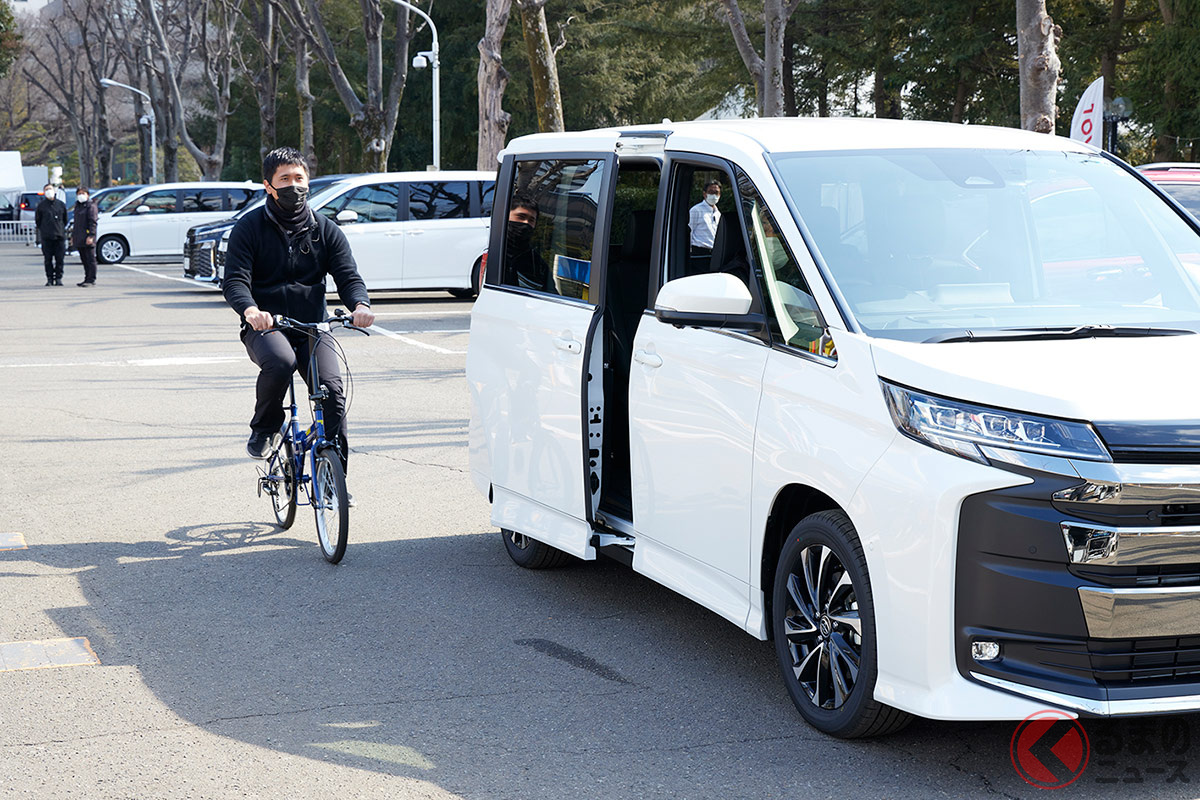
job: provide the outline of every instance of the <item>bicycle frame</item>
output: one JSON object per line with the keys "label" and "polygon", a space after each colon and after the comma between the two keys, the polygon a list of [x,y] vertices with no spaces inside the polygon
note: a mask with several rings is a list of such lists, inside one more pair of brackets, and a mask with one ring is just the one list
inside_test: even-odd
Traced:
{"label": "bicycle frame", "polygon": [[[328,397],[328,389],[321,383],[316,355],[321,330],[314,333],[305,332],[310,340],[308,373],[317,389],[308,396],[313,405],[313,423],[305,430],[301,431],[295,394],[295,374],[293,373],[289,387],[289,411],[281,430],[283,441],[292,443],[292,457],[296,479],[297,505],[313,505],[318,502],[312,490],[312,478],[316,470],[316,456],[321,449],[333,444],[326,439],[323,409],[323,403]],[[299,497],[301,486],[308,501],[304,502]]]}

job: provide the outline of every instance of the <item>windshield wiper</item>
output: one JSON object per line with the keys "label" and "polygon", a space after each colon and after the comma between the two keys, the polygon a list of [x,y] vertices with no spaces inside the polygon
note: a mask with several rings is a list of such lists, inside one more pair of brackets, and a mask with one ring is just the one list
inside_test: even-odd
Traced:
{"label": "windshield wiper", "polygon": [[1186,335],[1196,333],[1191,330],[1181,329],[1094,324],[1069,327],[1018,328],[997,329],[974,331],[966,329],[937,335],[925,340],[926,343],[938,343],[976,341],[1013,341],[1069,339],[1108,337],[1141,337]]}

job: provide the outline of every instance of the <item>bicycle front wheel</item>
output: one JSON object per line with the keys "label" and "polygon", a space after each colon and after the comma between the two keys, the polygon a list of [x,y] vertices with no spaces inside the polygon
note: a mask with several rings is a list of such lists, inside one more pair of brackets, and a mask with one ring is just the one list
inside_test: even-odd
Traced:
{"label": "bicycle front wheel", "polygon": [[269,492],[276,520],[280,527],[285,530],[289,529],[294,522],[298,501],[295,463],[291,442],[286,439],[270,458],[267,463],[268,474],[273,485]]}
{"label": "bicycle front wheel", "polygon": [[343,558],[348,542],[349,511],[345,475],[336,449],[327,446],[316,455],[313,479],[313,502],[318,539],[323,554],[327,561],[336,564]]}

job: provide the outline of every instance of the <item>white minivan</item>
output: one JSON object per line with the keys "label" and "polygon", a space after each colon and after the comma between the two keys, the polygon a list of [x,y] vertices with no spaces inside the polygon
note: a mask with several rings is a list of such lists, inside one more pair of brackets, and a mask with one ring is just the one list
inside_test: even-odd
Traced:
{"label": "white minivan", "polygon": [[[773,639],[783,680],[802,717],[821,730],[845,738],[897,731],[913,715],[946,720],[1009,720],[1049,707],[1080,715],[1136,715],[1200,710],[1200,250],[1197,222],[1125,163],[1079,142],[1012,129],[863,119],[763,119],[535,135],[516,139],[503,151],[485,285],[473,308],[468,363],[471,472],[513,561],[531,569],[606,554],[710,609],[759,639]],[[696,207],[713,217],[715,236],[692,238]],[[716,215],[701,203],[720,186]]]}
{"label": "white minivan", "polygon": [[311,198],[312,208],[337,222],[350,243],[360,273],[369,290],[445,289],[458,298],[477,294],[480,268],[487,247],[496,173],[483,171],[382,172],[352,177]]}
{"label": "white minivan", "polygon": [[192,226],[229,217],[259,197],[264,191],[261,183],[243,182],[184,182],[152,185],[141,188],[109,210],[99,214],[97,228],[97,258],[104,263],[119,263],[129,256],[182,255],[187,232]]}

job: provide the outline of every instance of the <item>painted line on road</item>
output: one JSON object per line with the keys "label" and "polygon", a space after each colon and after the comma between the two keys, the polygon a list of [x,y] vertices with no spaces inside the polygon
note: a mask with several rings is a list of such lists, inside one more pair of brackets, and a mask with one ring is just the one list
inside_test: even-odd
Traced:
{"label": "painted line on road", "polygon": [[403,335],[426,334],[465,334],[471,331],[468,329],[423,329],[421,330],[413,330],[391,331],[391,333]]}
{"label": "painted line on road", "polygon": [[18,532],[0,532],[0,551],[19,550],[27,549],[27,545],[23,534]]}
{"label": "painted line on road", "polygon": [[92,649],[87,638],[70,638],[0,643],[0,672],[74,666],[99,665],[100,661]]}
{"label": "painted line on road", "polygon": [[215,288],[215,285],[181,277],[162,274],[148,270],[123,264],[109,264],[105,267],[117,267],[155,277],[162,279],[180,282],[193,286],[203,286]]}
{"label": "painted line on road", "polygon": [[444,312],[436,311],[421,311],[417,312],[375,312],[376,318],[389,317],[448,317],[446,318],[469,316],[469,312],[464,312],[460,314],[448,314]]}
{"label": "painted line on road", "polygon": [[465,355],[467,351],[448,349],[418,341],[403,335],[378,326],[373,325],[369,330],[416,347],[433,351],[442,354]]}
{"label": "painted line on road", "polygon": [[114,361],[62,362],[37,362],[13,364],[0,364],[0,369],[9,368],[52,368],[93,366],[108,367],[149,367],[195,365],[225,363],[245,360],[245,356],[186,356],[184,357],[169,357],[149,359],[133,359]]}

